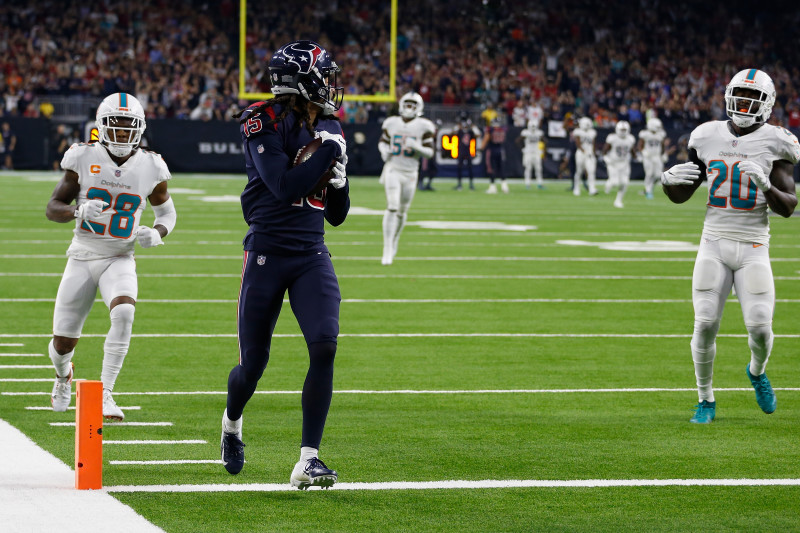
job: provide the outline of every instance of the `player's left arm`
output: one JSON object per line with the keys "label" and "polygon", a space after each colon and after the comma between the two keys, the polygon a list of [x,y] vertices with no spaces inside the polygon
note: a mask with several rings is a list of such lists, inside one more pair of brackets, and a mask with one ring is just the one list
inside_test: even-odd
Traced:
{"label": "player's left arm", "polygon": [[784,160],[776,160],[773,164],[772,170],[769,176],[769,181],[771,185],[764,193],[768,205],[772,211],[783,217],[791,217],[798,203],[793,175],[794,166],[790,161]]}
{"label": "player's left arm", "polygon": [[176,223],[177,215],[172,198],[168,192],[167,181],[158,184],[148,198],[156,216],[153,228],[158,231],[161,237],[164,237],[173,231]]}

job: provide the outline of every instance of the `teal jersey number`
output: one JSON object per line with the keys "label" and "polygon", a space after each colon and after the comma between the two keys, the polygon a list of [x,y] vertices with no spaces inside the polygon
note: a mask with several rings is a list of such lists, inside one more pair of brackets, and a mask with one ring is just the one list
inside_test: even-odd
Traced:
{"label": "teal jersey number", "polygon": [[[106,189],[90,188],[87,192],[87,199],[100,199],[108,204],[103,211],[105,211],[113,205],[114,213],[109,224],[108,233],[113,237],[126,239],[130,237],[132,233],[134,225],[134,216],[142,201],[141,196],[124,193],[120,193],[115,201]],[[100,235],[105,234],[106,228],[105,224],[89,221],[83,221],[81,225],[81,229]]]}
{"label": "teal jersey number", "polygon": [[742,198],[742,192],[741,173],[737,162],[730,170],[728,166],[724,161],[716,160],[709,162],[708,169],[709,175],[714,172],[717,172],[709,189],[709,198],[708,205],[713,207],[724,208],[728,207],[728,196],[718,196],[717,194],[721,186],[730,178],[731,183],[729,196],[730,200],[730,206],[735,209],[744,210],[751,210],[755,207],[758,190],[753,182],[749,179],[745,190],[747,191],[746,197]]}

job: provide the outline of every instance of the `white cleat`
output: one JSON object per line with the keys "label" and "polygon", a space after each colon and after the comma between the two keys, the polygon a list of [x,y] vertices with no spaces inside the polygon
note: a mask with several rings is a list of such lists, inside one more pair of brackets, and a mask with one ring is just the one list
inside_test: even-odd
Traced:
{"label": "white cleat", "polygon": [[623,208],[624,206],[622,201],[618,199],[614,201],[613,206],[616,208]]}
{"label": "white cleat", "polygon": [[495,184],[490,184],[486,191],[487,194],[497,194],[497,189]]}
{"label": "white cleat", "polygon": [[573,195],[577,197],[578,196],[580,196],[581,192],[579,188],[574,188],[573,191]]}
{"label": "white cleat", "polygon": [[104,418],[117,421],[121,421],[124,420],[124,412],[118,407],[113,398],[110,390],[104,388],[103,393],[103,414]]}
{"label": "white cleat", "polygon": [[391,265],[393,261],[393,254],[389,253],[384,252],[384,253],[381,260],[381,264],[384,265]]}
{"label": "white cleat", "polygon": [[315,457],[308,460],[302,460],[297,462],[293,470],[290,479],[291,485],[301,490],[307,490],[309,487],[316,486],[327,489],[334,485],[338,479],[337,472],[328,468],[322,461]]}
{"label": "white cleat", "polygon": [[51,402],[54,412],[63,412],[68,409],[71,399],[71,387],[74,371],[74,364],[70,361],[70,371],[67,377],[56,377],[51,395]]}
{"label": "white cleat", "polygon": [[504,181],[502,182],[501,183],[501,190],[504,194],[508,194],[509,192],[509,188],[508,184]]}

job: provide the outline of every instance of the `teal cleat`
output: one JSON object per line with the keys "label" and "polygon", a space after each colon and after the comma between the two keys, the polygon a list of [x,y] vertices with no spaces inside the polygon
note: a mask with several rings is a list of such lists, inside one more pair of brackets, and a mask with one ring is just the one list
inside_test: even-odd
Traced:
{"label": "teal cleat", "polygon": [[755,391],[757,403],[764,413],[769,414],[773,413],[776,410],[777,404],[776,396],[771,386],[771,384],[765,373],[764,373],[757,377],[753,376],[749,371],[749,363],[746,369],[747,375]]}
{"label": "teal cleat", "polygon": [[703,400],[695,406],[696,408],[695,415],[691,418],[690,422],[700,424],[709,424],[715,419],[715,412],[716,402],[710,402],[706,400]]}

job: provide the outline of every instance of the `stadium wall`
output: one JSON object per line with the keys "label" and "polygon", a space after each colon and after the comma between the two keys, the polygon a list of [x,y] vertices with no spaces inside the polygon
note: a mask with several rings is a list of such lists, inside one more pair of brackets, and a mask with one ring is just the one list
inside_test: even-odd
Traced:
{"label": "stadium wall", "polygon": [[[237,123],[228,121],[192,121],[172,119],[152,119],[147,121],[146,141],[148,148],[162,154],[172,172],[244,173],[244,163],[240,136]],[[17,147],[14,157],[14,164],[16,169],[49,169],[52,161],[59,161],[62,154],[55,154],[51,136],[54,126],[49,119],[37,118],[5,117],[17,137]],[[381,134],[380,124],[342,124],[348,144],[348,174],[355,176],[378,176],[384,165],[377,149],[377,142]],[[569,177],[574,173],[573,147],[567,137],[547,136],[546,141],[547,156],[543,164],[545,179],[557,178],[564,155],[569,156]],[[509,178],[520,178],[523,174],[521,148],[516,142],[523,128],[510,127],[506,134],[504,175]],[[439,151],[437,177],[452,177],[456,175],[456,162],[449,163],[441,144],[441,138],[436,138]],[[667,130],[674,146],[680,138],[688,135],[688,130]],[[631,179],[643,179],[642,163],[633,162]],[[598,150],[602,150],[603,142],[612,129],[598,129]],[[475,177],[486,176],[484,163],[474,165]],[[596,176],[602,180],[607,177],[605,164],[599,163]],[[795,167],[795,181],[800,182],[800,167]],[[667,165],[676,163],[674,154]]]}

